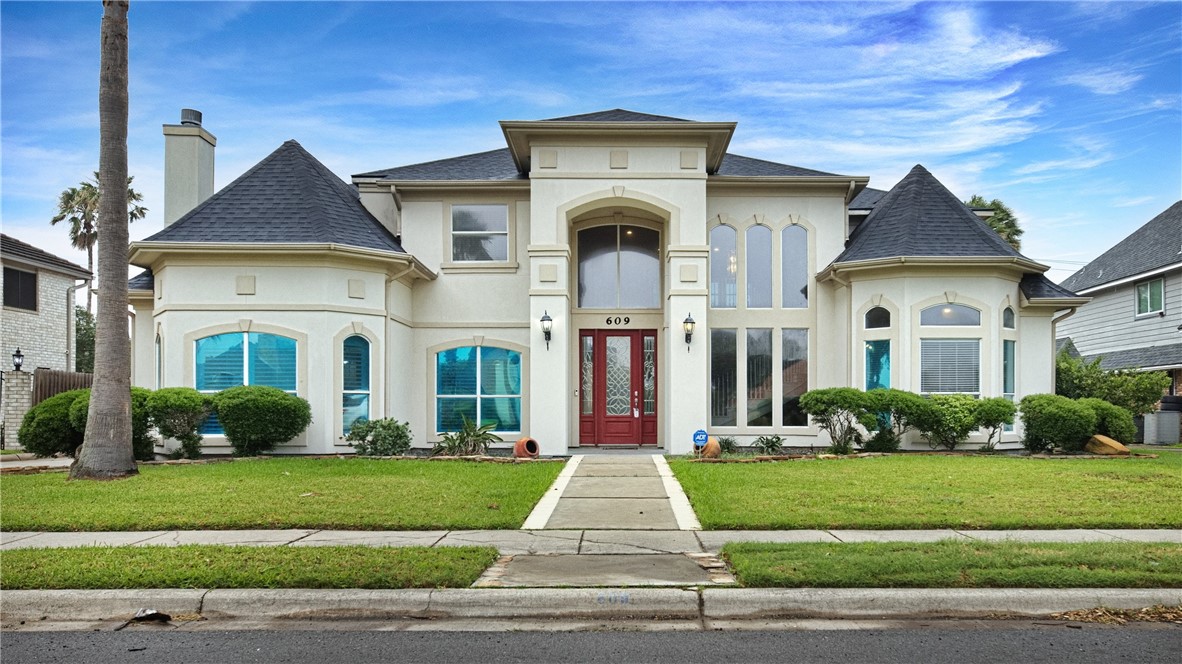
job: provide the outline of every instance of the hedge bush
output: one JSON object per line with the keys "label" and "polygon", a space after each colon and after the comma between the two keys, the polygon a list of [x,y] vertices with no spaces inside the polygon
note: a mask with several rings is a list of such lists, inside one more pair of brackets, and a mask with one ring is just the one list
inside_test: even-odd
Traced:
{"label": "hedge bush", "polygon": [[[155,459],[154,450],[155,440],[151,432],[151,425],[146,403],[152,392],[145,388],[131,387],[132,422],[132,441],[134,458],[139,461],[148,461]],[[69,412],[70,423],[83,437],[86,427],[91,389],[82,389],[71,405]]]}
{"label": "hedge bush", "polygon": [[1000,441],[1005,425],[1013,425],[1017,408],[1014,403],[1005,398],[999,397],[981,399],[976,403],[975,414],[977,426],[986,430],[988,435],[983,450],[992,451]]}
{"label": "hedge bush", "polygon": [[870,429],[876,428],[875,416],[867,409],[868,403],[865,392],[852,388],[826,388],[808,391],[800,397],[800,408],[810,416],[820,428],[829,433],[831,440],[830,452],[836,454],[851,454],[854,445],[860,445],[864,439],[858,425]]}
{"label": "hedge bush", "polygon": [[952,451],[969,436],[978,426],[976,413],[977,401],[971,396],[963,394],[938,394],[930,397],[931,408],[922,411],[914,425],[932,448],[943,447]]}
{"label": "hedge bush", "polygon": [[232,447],[234,456],[252,456],[273,449],[275,445],[291,440],[304,431],[311,422],[311,408],[306,400],[273,387],[261,386],[240,386],[223,390],[214,397],[214,406],[226,437]]}
{"label": "hedge bush", "polygon": [[1045,452],[1057,446],[1068,452],[1082,450],[1087,440],[1096,430],[1097,415],[1092,408],[1062,396],[1050,394],[1034,394],[1021,399],[1020,407],[1024,428],[1023,445],[1032,453]]}
{"label": "hedge bush", "polygon": [[411,447],[412,437],[409,422],[400,422],[392,418],[358,421],[353,423],[348,434],[345,438],[354,448],[358,455],[367,456],[395,456],[404,454]]}
{"label": "hedge bush", "polygon": [[1136,428],[1132,413],[1125,409],[1101,399],[1093,398],[1076,399],[1076,401],[1092,410],[1096,416],[1096,424],[1095,433],[1109,437],[1119,442],[1127,444],[1133,442],[1136,436]]}
{"label": "hedge bush", "polygon": [[199,432],[199,428],[213,409],[212,398],[192,388],[183,387],[157,389],[147,399],[147,410],[151,421],[163,437],[176,439],[180,444],[179,454],[184,458],[197,459],[201,458],[201,445],[202,437]]}
{"label": "hedge bush", "polygon": [[863,450],[869,452],[893,452],[899,449],[903,435],[915,427],[916,422],[921,421],[924,415],[932,406],[928,401],[914,393],[891,388],[887,389],[880,388],[866,392],[867,409],[874,415],[876,431],[863,445]]}
{"label": "hedge bush", "polygon": [[40,457],[47,457],[59,453],[72,456],[77,448],[83,441],[83,433],[71,425],[70,416],[70,408],[78,397],[89,390],[70,390],[50,397],[31,408],[25,415],[18,433],[18,441],[24,449]]}

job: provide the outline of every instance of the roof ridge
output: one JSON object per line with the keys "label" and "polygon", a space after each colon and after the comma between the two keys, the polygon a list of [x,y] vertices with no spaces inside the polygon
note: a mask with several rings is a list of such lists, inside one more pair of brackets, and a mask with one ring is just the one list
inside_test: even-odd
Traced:
{"label": "roof ridge", "polygon": [[379,169],[357,174],[352,177],[375,177],[383,174],[388,171],[435,165],[460,159],[477,157],[502,152],[510,152],[510,148],[504,147],[473,153],[442,158],[428,161],[402,165],[383,169]]}

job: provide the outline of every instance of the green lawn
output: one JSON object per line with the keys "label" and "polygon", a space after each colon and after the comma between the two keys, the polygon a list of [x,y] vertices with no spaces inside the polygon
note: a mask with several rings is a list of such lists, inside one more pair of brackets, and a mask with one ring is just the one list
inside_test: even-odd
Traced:
{"label": "green lawn", "polygon": [[1177,588],[1182,587],[1182,546],[1167,544],[1123,543],[992,543],[945,540],[933,543],[813,543],[801,544],[729,543],[722,552],[742,585],[753,587],[1050,588]]}
{"label": "green lawn", "polygon": [[8,531],[53,531],[293,528],[380,530],[449,529],[518,529],[564,465],[547,462],[509,464],[460,461],[341,459],[273,459],[205,464],[141,467],[139,476],[114,482],[68,481],[65,474],[13,475],[0,477],[0,529]]}
{"label": "green lawn", "polygon": [[490,547],[393,548],[356,546],[322,547],[270,547],[191,545],[176,547],[97,547],[17,550],[0,552],[0,589],[251,588],[370,588],[379,589],[469,587],[497,557],[497,551]]}
{"label": "green lawn", "polygon": [[1046,460],[1013,457],[898,455],[883,457],[762,463],[697,463],[682,459],[669,462],[706,529],[911,529],[944,528],[979,529],[1143,528],[1182,527],[1182,454],[1167,453],[1156,459]]}

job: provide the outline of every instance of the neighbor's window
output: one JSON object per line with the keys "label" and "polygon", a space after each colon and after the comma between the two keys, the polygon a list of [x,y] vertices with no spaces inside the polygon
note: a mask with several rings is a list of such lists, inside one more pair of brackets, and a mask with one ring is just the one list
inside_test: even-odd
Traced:
{"label": "neighbor's window", "polygon": [[359,335],[354,335],[344,339],[342,350],[342,433],[347,436],[353,423],[370,419],[370,343],[366,338]]}
{"label": "neighbor's window", "polygon": [[921,325],[930,326],[975,326],[980,325],[980,311],[972,307],[960,304],[949,303],[927,307],[921,311]]}
{"label": "neighbor's window", "polygon": [[452,220],[452,260],[458,262],[476,262],[507,261],[509,240],[508,225],[508,206],[503,204],[481,204],[477,205],[455,205],[451,206]]}
{"label": "neighbor's window", "polygon": [[521,353],[491,346],[465,346],[436,353],[436,431],[441,432],[459,431],[464,420],[480,425],[493,424],[496,432],[519,432],[521,428],[521,410],[522,378]]}
{"label": "neighbor's window", "polygon": [[782,279],[782,307],[787,308],[808,308],[808,230],[796,224],[784,228],[781,234],[782,244],[782,259],[781,263]]}
{"label": "neighbor's window", "polygon": [[735,308],[737,297],[737,279],[736,229],[726,225],[720,225],[711,230],[710,235],[711,250],[710,255],[710,306],[714,308]]}
{"label": "neighbor's window", "polygon": [[980,390],[980,339],[921,339],[921,370],[920,391],[925,394],[938,393],[961,393],[978,395]]}
{"label": "neighbor's window", "polygon": [[3,271],[4,282],[3,293],[3,306],[11,307],[33,311],[37,311],[37,273],[18,270],[13,268],[5,267]]}
{"label": "neighbor's window", "polygon": [[[234,332],[201,338],[196,341],[196,374],[195,386],[198,391],[211,394],[232,387],[243,385],[262,385],[276,387],[295,395],[297,382],[296,359],[297,342],[293,339],[275,334]],[[201,434],[223,434],[222,429],[214,414],[203,425]]]}
{"label": "neighbor's window", "polygon": [[[1164,311],[1163,301],[1164,279],[1160,278],[1136,285],[1136,316],[1156,313]],[[6,288],[5,292],[7,305],[7,274],[6,277]]]}
{"label": "neighbor's window", "polygon": [[747,229],[745,236],[745,245],[746,255],[745,259],[746,273],[747,307],[752,308],[772,308],[772,232],[769,227],[757,224]]}

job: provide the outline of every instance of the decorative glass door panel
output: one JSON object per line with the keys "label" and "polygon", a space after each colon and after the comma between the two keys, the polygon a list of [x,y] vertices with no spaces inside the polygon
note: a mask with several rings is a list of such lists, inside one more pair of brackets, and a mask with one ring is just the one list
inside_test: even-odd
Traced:
{"label": "decorative glass door panel", "polygon": [[580,445],[618,444],[655,444],[657,428],[657,359],[656,330],[582,330],[579,337],[580,391],[578,398],[580,417]]}

